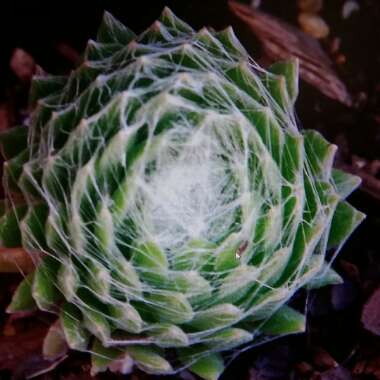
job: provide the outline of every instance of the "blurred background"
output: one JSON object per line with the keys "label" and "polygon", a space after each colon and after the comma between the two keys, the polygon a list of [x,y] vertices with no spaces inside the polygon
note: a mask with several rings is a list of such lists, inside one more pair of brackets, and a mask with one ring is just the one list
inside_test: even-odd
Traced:
{"label": "blurred background", "polygon": [[[26,122],[29,116],[28,92],[32,75],[39,70],[57,74],[67,74],[80,63],[82,53],[89,38],[94,38],[105,9],[137,33],[141,32],[156,19],[165,5],[170,7],[176,14],[197,29],[205,25],[219,30],[231,24],[238,37],[256,61],[265,66],[275,61],[294,56],[299,57],[301,70],[300,95],[295,105],[300,127],[316,129],[339,147],[336,165],[361,177],[363,181],[361,189],[351,196],[350,202],[368,216],[344,248],[335,263],[335,269],[345,278],[345,283],[298,296],[308,298],[308,329],[306,334],[287,337],[242,354],[233,362],[222,379],[280,380],[285,379],[380,379],[380,164],[380,0],[261,0],[229,2],[225,0],[178,0],[100,1],[82,2],[69,0],[58,2],[36,0],[25,2],[14,0],[3,2],[0,15],[0,130]],[[88,358],[81,354],[73,354],[53,370],[42,359],[40,353],[46,317],[42,315],[18,319],[9,319],[4,310],[20,277],[16,275],[0,275],[0,379],[21,379],[34,377],[40,379],[90,379]],[[116,375],[99,375],[97,379],[118,379]],[[150,378],[140,373],[134,373],[130,379]]]}

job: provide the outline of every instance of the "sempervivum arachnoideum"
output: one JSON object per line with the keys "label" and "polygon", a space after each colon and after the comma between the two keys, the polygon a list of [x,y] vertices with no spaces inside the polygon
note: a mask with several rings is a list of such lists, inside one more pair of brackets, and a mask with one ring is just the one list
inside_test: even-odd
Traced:
{"label": "sempervivum arachnoideum", "polygon": [[298,86],[297,61],[279,63],[265,71],[252,61],[229,28],[220,32],[203,29],[197,32],[165,9],[160,19],[138,37],[109,15],[105,15],[96,40],[88,43],[82,65],[68,77],[45,76],[34,78],[30,100],[35,106],[30,126],[11,129],[0,136],[6,161],[4,166],[5,210],[1,220],[2,246],[22,247],[34,257],[38,254],[35,271],[27,276],[16,291],[8,310],[14,312],[37,308],[57,313],[58,319],[45,338],[45,355],[52,354],[60,330],[71,348],[92,352],[93,373],[104,370],[120,358],[151,374],[169,374],[186,367],[206,379],[216,379],[223,370],[226,358],[242,349],[271,337],[303,330],[305,316],[285,304],[300,287],[314,287],[340,282],[340,277],[330,267],[325,251],[330,248],[338,249],[364,216],[343,200],[360,183],[357,178],[331,168],[336,148],[315,131],[299,131],[295,123],[293,108]]}

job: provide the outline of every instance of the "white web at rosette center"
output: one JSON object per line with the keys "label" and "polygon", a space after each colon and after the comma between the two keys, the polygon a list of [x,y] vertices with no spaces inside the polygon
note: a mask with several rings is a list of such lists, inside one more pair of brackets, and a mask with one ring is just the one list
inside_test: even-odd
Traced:
{"label": "white web at rosette center", "polygon": [[135,210],[131,210],[133,215],[133,219],[137,218],[143,227],[140,231],[148,240],[152,240],[163,249],[179,249],[192,240],[211,242],[218,242],[233,226],[237,211],[241,206],[241,196],[238,183],[232,174],[235,165],[242,161],[243,152],[236,150],[228,156],[227,150],[223,143],[223,136],[216,135],[214,127],[221,133],[221,125],[207,122],[195,127],[188,125],[177,125],[164,134],[159,143],[160,147],[154,157],[151,157],[145,168],[145,173],[137,178],[137,196]]}

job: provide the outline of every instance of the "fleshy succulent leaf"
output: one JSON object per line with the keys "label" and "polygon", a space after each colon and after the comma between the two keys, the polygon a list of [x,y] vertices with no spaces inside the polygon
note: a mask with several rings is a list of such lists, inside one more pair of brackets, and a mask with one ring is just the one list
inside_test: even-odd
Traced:
{"label": "fleshy succulent leaf", "polygon": [[173,324],[159,324],[151,327],[150,333],[156,345],[163,347],[184,347],[189,345],[189,339],[185,332],[177,326]]}
{"label": "fleshy succulent leaf", "polygon": [[27,127],[23,126],[19,126],[4,130],[0,134],[0,150],[2,155],[5,160],[8,160],[14,157],[27,148],[27,143],[28,131]]}
{"label": "fleshy succulent leaf", "polygon": [[7,309],[7,312],[12,313],[29,311],[36,310],[37,306],[32,295],[32,286],[34,277],[34,273],[30,273],[24,278],[18,286],[12,297],[11,302]]}
{"label": "fleshy succulent leaf", "polygon": [[6,211],[2,216],[0,220],[0,229],[1,245],[8,248],[17,247],[21,247],[21,235],[19,222],[25,214],[27,210],[27,206],[24,204],[20,204],[6,210]]}
{"label": "fleshy succulent leaf", "polygon": [[274,64],[269,67],[269,71],[274,74],[281,75],[285,78],[286,82],[286,87],[290,104],[294,104],[296,99],[298,95],[298,89],[299,67],[299,62],[295,59],[291,59],[293,60],[278,62]]}
{"label": "fleshy succulent leaf", "polygon": [[277,311],[260,327],[260,331],[266,334],[273,335],[293,334],[294,333],[304,332],[306,327],[306,320],[305,315],[285,305],[283,306]]}
{"label": "fleshy succulent leaf", "polygon": [[104,43],[117,43],[121,45],[125,45],[129,43],[134,37],[135,39],[135,34],[131,31],[119,21],[114,18],[109,12],[104,12],[103,19],[99,28],[97,37],[97,41]]}
{"label": "fleshy succulent leaf", "polygon": [[190,371],[199,376],[205,380],[217,380],[224,370],[224,363],[223,359],[220,355],[216,354],[210,354],[197,360],[189,367]]}
{"label": "fleshy succulent leaf", "polygon": [[332,169],[332,179],[338,193],[341,197],[343,199],[347,198],[351,193],[354,190],[360,185],[361,181],[360,177],[353,175],[338,169]]}
{"label": "fleshy succulent leaf", "polygon": [[167,374],[172,372],[173,370],[169,362],[162,357],[155,349],[147,347],[141,346],[131,346],[126,348],[126,352],[132,357],[138,367],[144,371],[150,374]]}
{"label": "fleshy succulent leaf", "polygon": [[68,79],[64,76],[42,75],[40,76],[34,76],[32,82],[29,96],[29,100],[30,104],[34,104],[40,99],[42,99],[52,95],[62,90]]}
{"label": "fleshy succulent leaf", "polygon": [[44,339],[43,344],[42,350],[44,358],[48,360],[53,360],[66,354],[68,348],[66,340],[59,320],[51,325]]}
{"label": "fleshy succulent leaf", "polygon": [[33,297],[39,308],[43,310],[50,311],[54,310],[58,302],[61,298],[61,294],[57,287],[56,283],[57,279],[57,275],[59,268],[59,262],[54,258],[46,256],[38,266],[34,274],[32,289],[32,293]]}
{"label": "fleshy succulent leaf", "polygon": [[340,202],[338,205],[333,217],[329,236],[328,243],[328,247],[337,247],[343,243],[363,220],[365,218],[364,214],[358,211],[346,202]]}
{"label": "fleshy succulent leaf", "polygon": [[317,289],[325,286],[332,285],[342,284],[344,281],[342,277],[329,265],[325,263],[319,275],[314,278],[307,284],[307,288],[310,289]]}
{"label": "fleshy succulent leaf", "polygon": [[319,176],[321,179],[326,180],[330,177],[334,157],[337,147],[329,143],[325,140],[321,134],[316,131],[312,130],[304,130],[305,142],[305,147],[309,162],[316,176]]}
{"label": "fleshy succulent leaf", "polygon": [[86,329],[84,327],[81,313],[79,309],[73,304],[69,303],[64,303],[60,311],[60,320],[66,340],[70,348],[81,351],[87,348],[90,336]]}
{"label": "fleshy succulent leaf", "polygon": [[124,352],[118,348],[105,347],[97,338],[95,340],[91,347],[91,374],[94,376],[100,372],[106,371],[115,359],[116,359]]}

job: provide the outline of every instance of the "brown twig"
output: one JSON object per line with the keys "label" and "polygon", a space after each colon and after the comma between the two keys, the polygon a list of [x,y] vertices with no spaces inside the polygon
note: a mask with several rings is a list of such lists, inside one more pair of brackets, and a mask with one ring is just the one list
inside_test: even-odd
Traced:
{"label": "brown twig", "polygon": [[0,248],[0,273],[20,273],[18,272],[26,273],[30,273],[35,269],[36,263],[35,259],[27,252],[21,248]]}
{"label": "brown twig", "polygon": [[274,17],[235,1],[230,1],[229,6],[234,15],[240,20],[252,31],[259,40],[263,48],[265,58],[270,61],[284,60],[293,57],[298,57],[300,64],[300,72],[301,78],[318,89],[325,95],[342,103],[348,106],[352,106],[352,100],[343,82],[339,79],[332,66],[332,62],[322,48],[317,40],[291,25]]}

